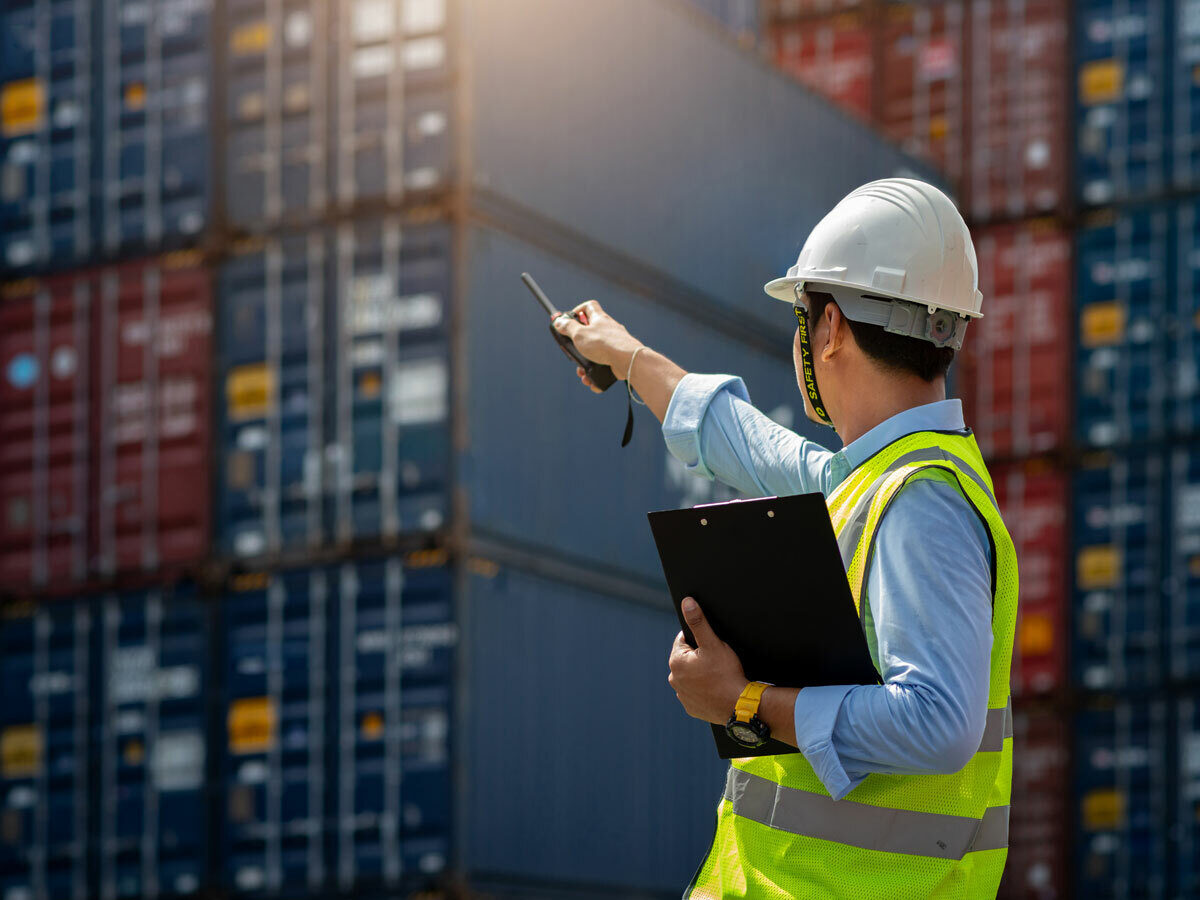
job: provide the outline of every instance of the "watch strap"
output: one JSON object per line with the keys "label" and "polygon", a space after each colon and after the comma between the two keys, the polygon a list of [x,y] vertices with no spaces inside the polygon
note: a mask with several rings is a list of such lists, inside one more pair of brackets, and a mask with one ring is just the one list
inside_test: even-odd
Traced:
{"label": "watch strap", "polygon": [[735,706],[734,717],[737,721],[747,723],[757,714],[762,695],[769,685],[763,682],[753,681],[748,683],[741,693]]}

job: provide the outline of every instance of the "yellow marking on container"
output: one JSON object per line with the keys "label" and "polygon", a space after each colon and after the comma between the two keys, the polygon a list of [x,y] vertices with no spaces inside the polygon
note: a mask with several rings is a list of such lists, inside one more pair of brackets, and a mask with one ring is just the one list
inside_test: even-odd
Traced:
{"label": "yellow marking on container", "polygon": [[1111,588],[1118,584],[1121,565],[1121,553],[1115,545],[1101,545],[1083,548],[1078,552],[1076,563],[1078,584],[1081,589],[1088,590]]}
{"label": "yellow marking on container", "polygon": [[949,132],[949,122],[946,116],[940,115],[932,118],[929,125],[929,135],[932,140],[940,140],[946,138]]}
{"label": "yellow marking on container", "polygon": [[45,104],[45,89],[41,79],[31,78],[5,84],[0,90],[0,134],[8,138],[30,133],[40,128],[44,120]]}
{"label": "yellow marking on container", "polygon": [[375,372],[367,372],[360,375],[358,386],[360,394],[366,399],[373,399],[378,397],[381,391],[382,385],[382,381],[380,375]]}
{"label": "yellow marking on container", "polygon": [[256,572],[239,574],[232,579],[232,586],[235,591],[263,590],[267,588],[269,581],[269,575],[264,572]]}
{"label": "yellow marking on container", "polygon": [[274,392],[273,383],[273,374],[265,362],[240,366],[231,370],[226,380],[226,393],[228,412],[231,420],[237,421],[264,418],[268,412]]}
{"label": "yellow marking on container", "polygon": [[1082,799],[1082,820],[1085,830],[1091,831],[1110,830],[1121,826],[1125,820],[1125,795],[1118,790],[1105,788],[1090,791]]}
{"label": "yellow marking on container", "polygon": [[33,777],[41,771],[43,764],[44,746],[42,733],[39,726],[32,724],[10,726],[0,733],[0,774],[5,778],[20,778]]}
{"label": "yellow marking on container", "polygon": [[264,21],[257,21],[240,26],[233,31],[230,41],[231,50],[238,55],[246,55],[262,53],[268,47],[271,37],[270,26]]}
{"label": "yellow marking on container", "polygon": [[1117,343],[1124,337],[1126,325],[1126,316],[1124,306],[1117,300],[1088,304],[1082,309],[1080,322],[1081,342],[1088,349]]}
{"label": "yellow marking on container", "polygon": [[276,711],[271,698],[266,697],[236,699],[230,706],[228,716],[229,748],[232,753],[239,754],[265,752],[274,745],[276,728]]}
{"label": "yellow marking on container", "polygon": [[1082,66],[1079,72],[1078,83],[1080,99],[1084,105],[1093,105],[1115,101],[1121,96],[1124,86],[1124,67],[1118,60],[1109,59],[1089,62]]}
{"label": "yellow marking on container", "polygon": [[407,554],[404,559],[404,566],[411,569],[443,566],[448,560],[448,552],[443,549],[413,551]]}
{"label": "yellow marking on container", "polygon": [[479,557],[471,557],[468,562],[468,568],[472,573],[489,579],[497,577],[500,571],[500,566],[492,560]]}
{"label": "yellow marking on container", "polygon": [[1022,616],[1018,629],[1017,643],[1022,656],[1045,656],[1053,651],[1055,631],[1053,620],[1048,616],[1042,613],[1034,613]]}
{"label": "yellow marking on container", "polygon": [[364,715],[361,724],[362,736],[368,740],[378,740],[382,738],[384,733],[384,719],[381,713],[375,712],[370,712]]}
{"label": "yellow marking on container", "polygon": [[130,740],[124,745],[122,753],[122,758],[127,765],[140,765],[144,762],[145,756],[145,749],[143,743],[138,740]]}
{"label": "yellow marking on container", "polygon": [[145,107],[147,98],[147,92],[144,84],[136,82],[127,85],[124,91],[124,103],[127,109],[135,111],[141,110]]}

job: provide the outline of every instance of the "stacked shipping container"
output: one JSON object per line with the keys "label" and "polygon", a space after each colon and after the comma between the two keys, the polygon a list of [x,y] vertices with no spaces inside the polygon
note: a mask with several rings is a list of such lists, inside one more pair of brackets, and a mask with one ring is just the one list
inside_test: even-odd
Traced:
{"label": "stacked shipping container", "polygon": [[[476,4],[439,0],[182,0],[146,5],[15,0],[0,5],[1,388],[0,561],[4,701],[0,721],[0,888],[6,897],[147,897],[214,891],[257,896],[406,891],[453,878],[530,891],[677,892],[706,849],[721,766],[658,679],[675,628],[643,513],[732,496],[670,458],[652,428],[619,451],[620,402],[579,388],[516,279],[528,269],[564,307],[597,296],[638,336],[692,368],[737,372],[760,407],[787,426],[798,419],[788,322],[757,293],[823,211],[861,181],[922,167],[770,72],[702,17],[676,1]],[[755,4],[700,4],[749,42]],[[815,127],[847,152],[797,148],[789,136]],[[547,36],[536,55],[517,51],[534,32]],[[569,651],[588,634],[590,658]],[[647,85],[670,103],[645,103]]]}

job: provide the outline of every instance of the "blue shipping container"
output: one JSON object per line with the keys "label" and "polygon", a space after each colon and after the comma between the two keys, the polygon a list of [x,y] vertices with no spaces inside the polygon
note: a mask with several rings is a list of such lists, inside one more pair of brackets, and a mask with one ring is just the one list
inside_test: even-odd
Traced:
{"label": "blue shipping container", "polygon": [[1167,119],[1167,61],[1166,12],[1163,0],[1082,0],[1074,5],[1076,18],[1075,38],[1077,71],[1076,96],[1077,123],[1076,174],[1079,197],[1085,205],[1103,205],[1157,194],[1167,187],[1168,132]]}
{"label": "blue shipping container", "polygon": [[1172,5],[1172,30],[1173,42],[1170,71],[1172,114],[1171,139],[1172,183],[1176,189],[1189,190],[1200,185],[1200,84],[1195,75],[1200,62],[1200,2],[1196,0],[1176,0]]}
{"label": "blue shipping container", "polygon": [[87,816],[91,769],[88,748],[88,725],[91,712],[91,615],[86,605],[64,602],[8,612],[0,621],[0,896],[82,900],[90,895],[87,878]]}
{"label": "blue shipping container", "polygon": [[457,634],[452,615],[450,576],[444,567],[403,566],[399,558],[236,577],[221,613],[226,644],[225,739],[222,750],[226,841],[222,866],[226,885],[239,894],[315,893],[336,888],[422,883],[444,871],[450,860],[451,793],[450,766],[451,675]]}
{"label": "blue shipping container", "polygon": [[462,713],[467,752],[462,857],[470,879],[612,887],[611,896],[631,896],[638,890],[682,891],[710,846],[726,765],[717,757],[708,726],[686,716],[666,681],[666,658],[679,625],[665,599],[661,609],[617,595],[606,595],[504,567],[482,568],[470,578],[468,601],[462,605],[467,673]]}
{"label": "blue shipping container", "polygon": [[1167,324],[1172,313],[1168,281],[1169,209],[1162,206],[1109,212],[1092,219],[1077,237],[1077,306],[1078,322],[1076,434],[1083,444],[1102,447],[1126,442],[1159,439],[1165,434],[1167,411]]}
{"label": "blue shipping container", "polygon": [[1163,500],[1163,461],[1160,454],[1129,452],[1118,454],[1096,454],[1085,459],[1075,478],[1074,555],[1075,573],[1072,664],[1077,682],[1084,688],[1097,690],[1154,687],[1162,681],[1164,663],[1162,593],[1164,538],[1162,530]]}
{"label": "blue shipping container", "polygon": [[183,586],[170,590],[148,590],[104,597],[97,606],[96,651],[100,669],[95,733],[99,788],[96,840],[99,870],[99,896],[107,899],[193,893],[201,888],[205,876],[208,830],[205,783],[206,749],[206,688],[210,651],[205,609],[192,586]]}
{"label": "blue shipping container", "polygon": [[84,0],[69,2],[8,2],[0,6],[0,267],[16,270],[53,261],[63,264],[83,260],[92,250],[90,143],[93,132],[92,35],[92,4]]}
{"label": "blue shipping container", "polygon": [[1169,537],[1166,553],[1167,576],[1165,582],[1164,601],[1166,605],[1166,639],[1169,644],[1169,670],[1172,678],[1179,680],[1200,678],[1200,452],[1193,446],[1173,449],[1170,456],[1170,504]]}
{"label": "blue shipping container", "polygon": [[1174,306],[1170,332],[1172,345],[1169,389],[1172,397],[1171,426],[1176,435],[1190,436],[1200,432],[1200,226],[1196,201],[1184,199],[1175,209],[1175,234],[1176,242],[1175,265]]}
{"label": "blue shipping container", "polygon": [[1168,746],[1166,701],[1162,700],[1123,702],[1084,710],[1076,717],[1076,813],[1079,826],[1075,897],[1119,900],[1156,900],[1167,896],[1168,805],[1167,800]]}

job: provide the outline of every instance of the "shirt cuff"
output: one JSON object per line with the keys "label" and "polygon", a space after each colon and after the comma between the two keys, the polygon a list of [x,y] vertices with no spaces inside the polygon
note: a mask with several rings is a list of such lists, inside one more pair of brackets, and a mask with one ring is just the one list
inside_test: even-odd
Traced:
{"label": "shirt cuff", "polygon": [[866,776],[860,775],[852,778],[845,770],[831,739],[842,701],[853,685],[810,686],[800,690],[795,703],[794,720],[797,745],[832,798],[839,801],[863,781]]}
{"label": "shirt cuff", "polygon": [[716,394],[725,388],[744,401],[749,402],[749,396],[742,378],[730,375],[689,373],[682,378],[674,390],[662,424],[662,432],[668,449],[688,470],[712,480],[715,476],[702,459],[701,446],[701,428],[705,413]]}

